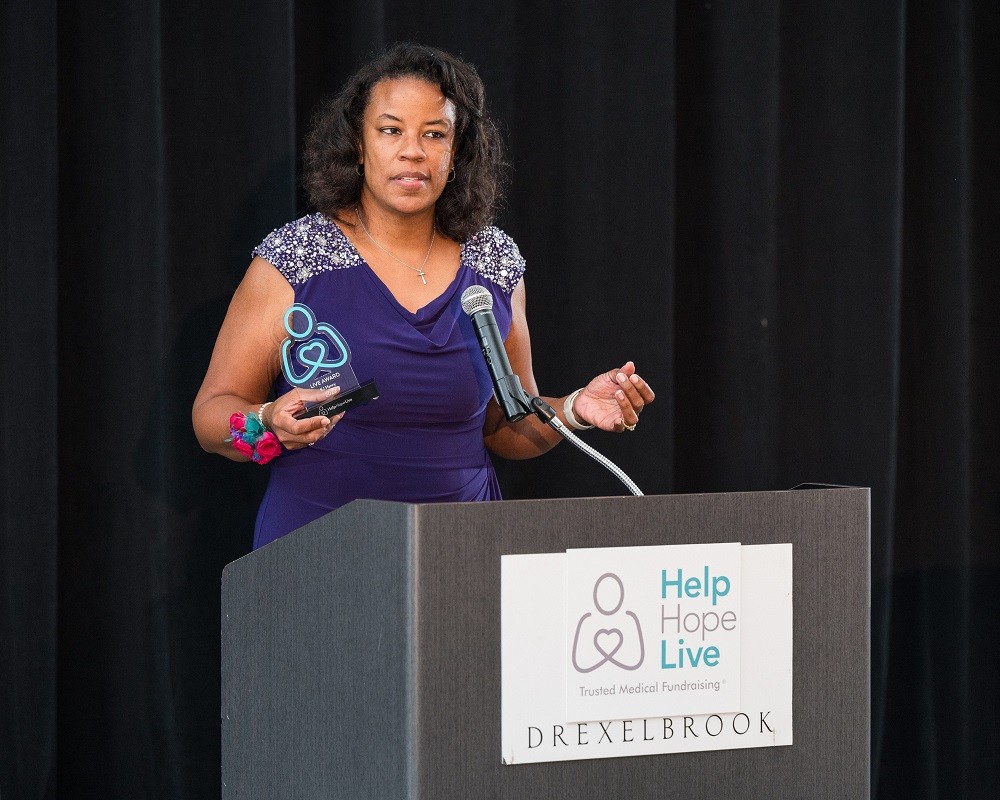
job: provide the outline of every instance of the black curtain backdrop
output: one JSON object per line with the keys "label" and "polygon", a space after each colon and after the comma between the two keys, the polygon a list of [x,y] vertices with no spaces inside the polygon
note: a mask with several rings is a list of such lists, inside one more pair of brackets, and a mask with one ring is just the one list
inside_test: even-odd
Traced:
{"label": "black curtain backdrop", "polygon": [[[807,480],[872,486],[872,785],[876,798],[995,798],[1000,792],[997,740],[1000,498],[998,198],[1000,6],[992,0],[802,3],[665,0],[638,8],[605,0],[553,3],[279,2],[130,2],[41,0],[0,6],[0,309],[5,343],[0,381],[0,798],[211,798],[219,795],[219,580],[223,564],[247,552],[265,471],[203,454],[194,442],[189,411],[228,301],[257,243],[272,229],[309,210],[297,185],[300,140],[316,103],[375,51],[394,40],[415,39],[451,50],[478,65],[509,148],[515,178],[501,222],[527,256],[528,311],[538,382],[549,394],[569,391],[600,371],[633,357],[659,393],[634,436],[588,435],[649,493],[779,489]],[[498,465],[507,497],[619,494],[615,480],[565,446],[534,462]]]}

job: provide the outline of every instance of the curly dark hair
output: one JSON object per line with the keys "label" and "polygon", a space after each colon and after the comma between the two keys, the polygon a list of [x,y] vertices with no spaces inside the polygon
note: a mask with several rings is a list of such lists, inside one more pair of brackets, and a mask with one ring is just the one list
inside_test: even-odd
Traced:
{"label": "curly dark hair", "polygon": [[305,145],[303,178],[310,200],[317,210],[341,222],[340,212],[356,207],[360,201],[363,179],[357,172],[363,118],[373,88],[380,80],[416,76],[440,87],[442,94],[454,104],[456,112],[454,179],[447,183],[436,205],[436,225],[442,233],[461,243],[492,222],[502,200],[507,168],[504,160],[500,135],[485,109],[483,84],[473,66],[443,51],[413,43],[398,43],[351,76],[337,97],[323,103],[315,115]]}

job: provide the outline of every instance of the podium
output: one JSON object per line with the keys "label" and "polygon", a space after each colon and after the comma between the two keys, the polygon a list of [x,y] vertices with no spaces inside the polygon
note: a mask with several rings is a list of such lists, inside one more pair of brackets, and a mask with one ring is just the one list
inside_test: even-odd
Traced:
{"label": "podium", "polygon": [[[870,680],[870,490],[845,488],[797,491],[412,505],[359,500],[225,567],[222,584],[222,796],[228,800],[328,800],[332,798],[556,800],[683,797],[720,799],[869,798]],[[747,544],[793,543],[793,745],[786,746],[503,766],[500,739],[500,556],[563,551],[569,548],[736,542]]]}

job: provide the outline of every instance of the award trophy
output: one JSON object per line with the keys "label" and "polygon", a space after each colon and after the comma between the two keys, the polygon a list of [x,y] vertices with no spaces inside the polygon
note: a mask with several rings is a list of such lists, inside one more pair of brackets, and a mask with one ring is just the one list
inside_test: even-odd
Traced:
{"label": "award trophy", "polygon": [[351,365],[351,350],[346,341],[332,325],[317,320],[313,311],[305,304],[295,303],[284,313],[283,324],[288,337],[282,343],[280,351],[282,373],[289,384],[296,388],[325,389],[340,388],[340,393],[326,401],[309,405],[295,416],[300,419],[321,415],[334,416],[354,406],[364,404],[378,397],[378,389],[373,378],[360,384]]}

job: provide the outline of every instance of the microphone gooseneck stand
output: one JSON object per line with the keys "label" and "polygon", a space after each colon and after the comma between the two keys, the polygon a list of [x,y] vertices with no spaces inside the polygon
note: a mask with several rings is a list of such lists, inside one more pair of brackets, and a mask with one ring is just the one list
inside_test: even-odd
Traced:
{"label": "microphone gooseneck stand", "polygon": [[543,400],[539,397],[531,397],[530,402],[530,410],[544,422],[555,430],[565,439],[603,466],[620,480],[634,496],[644,496],[643,493],[627,474],[610,460],[594,448],[582,440],[560,420],[553,409]]}

